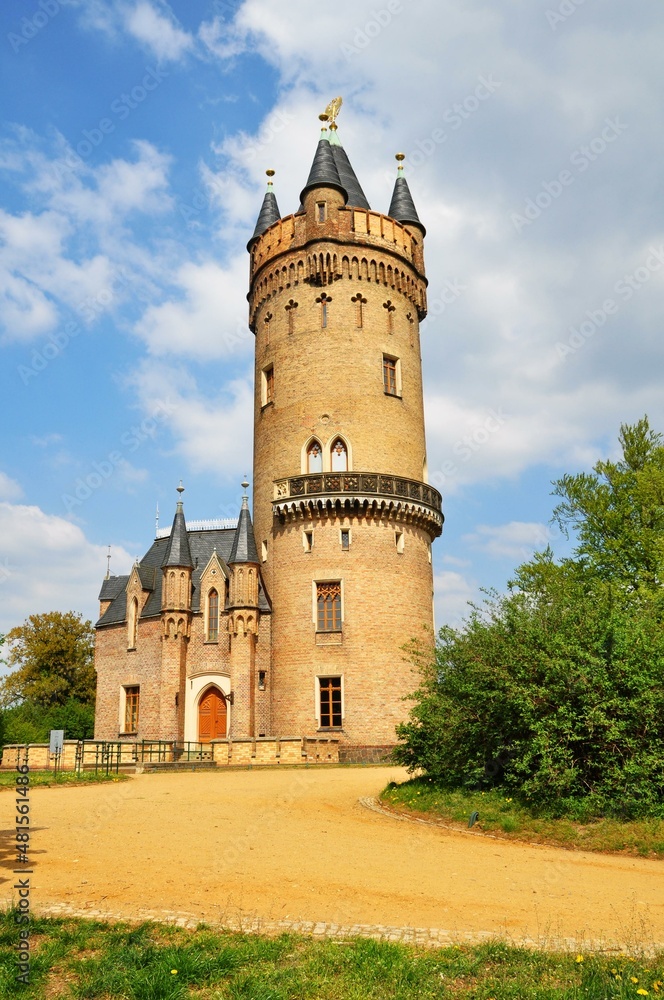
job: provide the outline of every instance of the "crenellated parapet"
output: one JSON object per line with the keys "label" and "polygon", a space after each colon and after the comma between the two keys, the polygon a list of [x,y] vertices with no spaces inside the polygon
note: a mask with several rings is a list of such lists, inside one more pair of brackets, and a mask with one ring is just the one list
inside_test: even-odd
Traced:
{"label": "crenellated parapet", "polygon": [[256,317],[261,307],[283,291],[301,285],[323,286],[344,278],[372,283],[400,292],[410,300],[421,320],[426,316],[427,304],[422,241],[405,226],[385,215],[369,210],[339,207],[319,229],[313,232],[305,214],[291,215],[275,223],[252,244],[251,255],[250,328],[255,332]]}

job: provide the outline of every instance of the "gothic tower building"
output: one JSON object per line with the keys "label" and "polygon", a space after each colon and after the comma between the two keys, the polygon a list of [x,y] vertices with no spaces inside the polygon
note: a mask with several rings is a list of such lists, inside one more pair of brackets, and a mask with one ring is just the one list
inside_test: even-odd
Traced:
{"label": "gothic tower building", "polygon": [[404,175],[402,154],[388,213],[372,210],[340,141],[331,102],[297,212],[281,217],[269,172],[268,187],[248,249],[250,254],[249,323],[255,337],[253,524],[246,495],[238,521],[186,523],[180,496],[171,530],[159,533],[147,554],[126,577],[107,577],[102,588],[96,647],[97,688],[96,739],[199,741],[328,736],[354,747],[384,747],[395,743],[395,727],[408,713],[404,699],[416,682],[403,647],[413,638],[433,644],[433,583],[431,545],[442,529],[441,496],[427,481],[419,323],[426,317],[425,234]]}
{"label": "gothic tower building", "polygon": [[262,559],[261,572],[273,608],[269,728],[275,732],[337,731],[349,743],[370,745],[395,743],[394,727],[407,714],[403,699],[413,688],[413,675],[401,649],[412,637],[433,641],[431,542],[442,530],[441,497],[427,482],[419,324],[427,314],[423,243],[425,234],[400,164],[388,213],[373,212],[339,139],[335,120],[325,122],[297,213],[281,218],[270,179],[254,235],[250,241],[250,326],[256,337],[254,439],[254,523]]}

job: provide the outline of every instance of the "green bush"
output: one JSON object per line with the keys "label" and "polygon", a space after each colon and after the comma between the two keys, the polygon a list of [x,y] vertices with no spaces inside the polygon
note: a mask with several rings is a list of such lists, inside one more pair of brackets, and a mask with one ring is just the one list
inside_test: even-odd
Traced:
{"label": "green bush", "polygon": [[419,768],[448,788],[480,789],[502,786],[532,806],[557,814],[592,813],[629,818],[664,814],[664,448],[645,417],[635,425],[621,427],[622,459],[597,463],[592,473],[565,476],[554,485],[560,501],[553,516],[563,530],[574,529],[578,542],[573,558],[557,563],[549,549],[519,568],[505,595],[490,594],[483,608],[474,608],[461,629],[443,628],[434,662],[423,667],[422,681],[409,722],[399,727],[396,759],[412,770]]}

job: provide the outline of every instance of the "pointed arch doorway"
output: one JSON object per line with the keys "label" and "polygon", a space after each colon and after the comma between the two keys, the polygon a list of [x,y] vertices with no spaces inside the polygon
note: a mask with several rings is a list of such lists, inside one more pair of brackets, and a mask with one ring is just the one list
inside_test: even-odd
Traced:
{"label": "pointed arch doorway", "polygon": [[227,732],[227,705],[225,697],[216,686],[212,685],[205,689],[199,701],[198,710],[198,740],[202,743],[207,743],[214,739],[226,737]]}

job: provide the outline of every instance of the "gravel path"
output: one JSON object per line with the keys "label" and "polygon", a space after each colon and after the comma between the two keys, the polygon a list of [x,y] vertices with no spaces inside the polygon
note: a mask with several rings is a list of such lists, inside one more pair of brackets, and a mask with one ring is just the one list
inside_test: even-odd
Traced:
{"label": "gravel path", "polygon": [[[252,931],[276,932],[287,929],[328,937],[358,935],[436,945],[494,937],[543,946],[619,949],[664,947],[664,868],[661,862],[562,850],[484,838],[421,823],[401,822],[375,808],[366,808],[389,780],[402,780],[405,775],[399,768],[323,768],[140,775],[125,783],[31,790],[32,854],[34,865],[31,902],[34,912],[162,920],[193,927],[200,921]],[[1,896],[7,903],[12,899],[13,855],[3,851]],[[12,811],[14,796],[8,791],[0,793],[2,815]]]}

